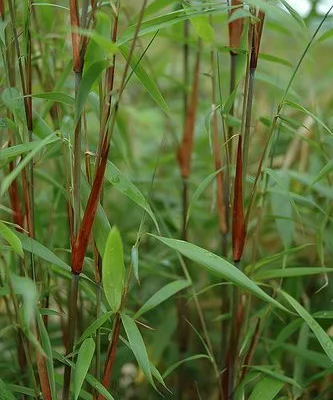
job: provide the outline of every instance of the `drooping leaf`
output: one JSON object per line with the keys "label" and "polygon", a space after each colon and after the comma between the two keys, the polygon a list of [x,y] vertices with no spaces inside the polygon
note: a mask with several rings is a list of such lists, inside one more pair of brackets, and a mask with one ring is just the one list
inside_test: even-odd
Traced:
{"label": "drooping leaf", "polygon": [[28,163],[32,160],[34,156],[46,146],[52,143],[58,142],[59,138],[55,135],[51,135],[38,142],[38,143],[34,149],[25,157],[23,159],[16,167],[13,171],[6,176],[2,182],[1,187],[1,195],[3,195],[8,189],[11,183],[15,180],[18,175]]}
{"label": "drooping leaf", "polygon": [[21,241],[23,249],[31,253],[52,264],[54,264],[67,271],[70,271],[70,267],[63,261],[58,257],[49,249],[37,241],[24,234],[18,232],[17,235]]}
{"label": "drooping leaf", "polygon": [[73,97],[61,92],[56,92],[52,91],[52,92],[33,94],[32,97],[48,100],[50,101],[64,104],[68,106],[73,106],[75,101]]}
{"label": "drooping leaf", "polygon": [[281,373],[263,366],[257,366],[253,365],[255,366],[249,366],[249,368],[251,368],[253,370],[259,371],[275,379],[292,385],[301,389],[302,387],[293,379],[288,377]]}
{"label": "drooping leaf", "polygon": [[131,251],[131,262],[133,270],[134,275],[138,283],[140,282],[139,279],[139,258],[138,247],[137,245],[133,245]]}
{"label": "drooping leaf", "polygon": [[252,392],[249,398],[249,400],[273,400],[283,387],[284,383],[279,380],[269,377],[265,377],[257,383]]}
{"label": "drooping leaf", "polygon": [[84,331],[79,339],[78,338],[77,344],[78,344],[86,339],[90,336],[94,335],[97,330],[108,320],[113,313],[113,311],[110,311],[103,314],[98,318],[92,322],[88,328]]}
{"label": "drooping leaf", "polygon": [[172,282],[168,284],[159,290],[151,296],[137,312],[134,317],[137,318],[143,314],[151,310],[175,294],[189,286],[190,282],[186,280],[177,280],[179,281]]}
{"label": "drooping leaf", "polygon": [[37,294],[36,287],[34,283],[30,278],[18,276],[13,274],[11,277],[11,282],[13,289],[14,293],[22,296],[23,300],[23,318],[26,328],[29,328],[31,321],[35,314],[37,301]]}
{"label": "drooping leaf", "polygon": [[198,16],[196,17],[191,17],[190,21],[194,28],[198,36],[205,41],[210,43],[213,42],[214,38],[214,30],[212,26],[209,22],[208,16]]}
{"label": "drooping leaf", "polygon": [[38,141],[32,141],[34,142],[30,142],[16,145],[2,149],[1,148],[0,157],[0,161],[9,161],[20,155],[30,151],[34,149],[38,144]]}
{"label": "drooping leaf", "polygon": [[282,269],[283,268],[275,269],[261,270],[254,275],[254,279],[259,281],[261,280],[278,278],[299,277],[320,274],[333,273],[333,268],[317,267],[289,267]]}
{"label": "drooping leaf", "polygon": [[17,88],[12,87],[10,88],[6,88],[2,93],[2,100],[5,105],[20,122],[24,122],[25,120],[25,110],[24,105],[23,98],[21,94]]}
{"label": "drooping leaf", "polygon": [[143,372],[152,386],[156,389],[155,384],[153,380],[146,348],[143,339],[139,330],[134,320],[126,314],[122,314],[121,317],[124,328],[130,344],[131,348],[138,363]]}
{"label": "drooping leaf", "polygon": [[308,325],[318,340],[323,349],[333,363],[333,342],[332,340],[319,324],[311,315],[300,303],[287,293],[281,290],[279,291],[283,296],[296,311],[304,320]]}
{"label": "drooping leaf", "polygon": [[[85,57],[85,64],[84,68],[87,68],[96,61],[104,60],[109,52],[109,55],[111,50],[108,46],[113,46],[114,53],[117,49],[116,45],[110,41],[111,23],[110,17],[105,13],[98,10],[95,14],[95,21],[94,32],[88,31],[91,39],[88,44],[87,51]],[[107,46],[105,45],[105,41],[107,41]],[[101,44],[101,40],[103,41]]]}
{"label": "drooping leaf", "polygon": [[86,338],[83,342],[79,350],[76,364],[74,372],[74,396],[75,400],[77,400],[80,394],[80,391],[90,366],[95,350],[95,341],[91,338]]}
{"label": "drooping leaf", "polygon": [[85,72],[82,77],[77,97],[76,96],[75,111],[75,116],[77,122],[81,116],[83,109],[89,94],[93,85],[99,78],[102,72],[108,67],[110,63],[109,61],[101,60],[102,61],[97,61],[90,66]]}
{"label": "drooping leaf", "polygon": [[199,185],[196,189],[192,196],[188,207],[186,219],[187,224],[190,218],[192,209],[197,201],[201,195],[209,185],[220,172],[224,170],[224,168],[218,169],[220,170],[215,171],[207,176]]}
{"label": "drooping leaf", "polygon": [[163,237],[150,234],[153,237],[192,260],[192,261],[196,262],[204,267],[214,275],[231,282],[237,286],[246,290],[263,300],[272,304],[280,309],[287,311],[287,309],[274,299],[267,294],[248,277],[236,267],[223,258],[218,256],[217,255],[195,245],[185,241]]}
{"label": "drooping leaf", "polygon": [[115,225],[109,233],[102,262],[102,281],[105,295],[112,311],[117,312],[120,307],[124,287],[125,271],[122,240],[118,229]]}
{"label": "drooping leaf", "polygon": [[7,225],[0,221],[0,234],[9,244],[12,248],[19,256],[23,258],[24,256],[23,250],[22,248],[22,244],[19,238]]}
{"label": "drooping leaf", "polygon": [[154,214],[151,209],[150,205],[138,188],[110,161],[108,161],[105,173],[105,177],[116,189],[129,198],[144,210],[146,211],[153,221],[156,227],[157,231],[159,231],[158,223]]}
{"label": "drooping leaf", "polygon": [[[142,84],[144,86],[148,93],[156,103],[164,112],[168,114],[169,110],[168,106],[161,93],[158,87],[150,75],[146,71],[146,70],[141,64],[142,60],[135,54],[133,54],[130,60],[130,65],[134,72],[137,77]],[[119,47],[120,51],[126,60],[128,60],[130,52],[129,47],[123,45]]]}
{"label": "drooping leaf", "polygon": [[15,400],[15,398],[14,396],[7,386],[4,381],[0,378],[0,387],[1,399],[4,400]]}
{"label": "drooping leaf", "polygon": [[172,374],[170,373],[176,369],[176,368],[184,363],[195,360],[204,358],[209,359],[210,359],[208,355],[204,354],[196,354],[198,355],[191,356],[177,362],[173,364],[169,367],[167,369],[163,374],[164,379],[165,378],[169,375]]}

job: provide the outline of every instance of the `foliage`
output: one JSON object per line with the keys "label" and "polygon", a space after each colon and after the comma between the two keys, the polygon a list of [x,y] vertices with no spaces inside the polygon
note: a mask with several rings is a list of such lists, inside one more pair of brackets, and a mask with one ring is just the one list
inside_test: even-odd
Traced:
{"label": "foliage", "polygon": [[60,1],[0,0],[0,128],[1,132],[0,279],[0,397],[6,399],[170,399],[331,399],[333,394],[332,291],[331,279],[333,253],[332,186],[333,120],[331,114],[331,79],[332,15],[319,15],[317,1],[305,19],[284,0],[181,1],[171,0]]}

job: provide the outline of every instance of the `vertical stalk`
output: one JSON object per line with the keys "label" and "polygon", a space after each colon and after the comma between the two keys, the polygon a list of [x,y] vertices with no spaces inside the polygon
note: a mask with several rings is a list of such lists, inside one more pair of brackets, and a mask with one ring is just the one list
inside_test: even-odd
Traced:
{"label": "vertical stalk", "polygon": [[[77,120],[74,132],[73,169],[73,232],[71,232],[71,238],[74,239],[78,234],[80,226],[80,190],[81,168],[81,115]],[[80,28],[80,24],[77,0],[69,0],[70,6],[70,20],[72,32],[73,68],[75,79],[75,98],[77,98],[82,77],[84,54],[85,48],[81,42],[81,35],[76,31]],[[76,266],[72,264],[71,286],[70,289],[68,323],[67,327],[68,333],[68,346],[66,349],[66,355],[73,351],[77,320],[78,283],[79,277],[76,271]],[[63,400],[68,400],[70,391],[71,373],[71,366],[66,364],[64,372],[64,381],[62,397]],[[87,14],[88,2],[84,2],[82,10],[82,15],[84,19]],[[71,245],[73,246],[73,239]]]}

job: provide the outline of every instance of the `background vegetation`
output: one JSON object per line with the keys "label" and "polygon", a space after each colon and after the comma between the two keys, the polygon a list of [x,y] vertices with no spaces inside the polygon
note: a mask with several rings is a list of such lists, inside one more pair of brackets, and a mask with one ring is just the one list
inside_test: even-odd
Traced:
{"label": "background vegetation", "polygon": [[332,179],[332,40],[331,15],[319,15],[317,0],[308,15],[302,18],[286,1],[171,1],[89,0],[30,1],[0,0],[1,174],[0,234],[1,238],[0,277],[0,399],[86,399],[252,399],[333,399],[332,286],[329,276],[333,270]]}

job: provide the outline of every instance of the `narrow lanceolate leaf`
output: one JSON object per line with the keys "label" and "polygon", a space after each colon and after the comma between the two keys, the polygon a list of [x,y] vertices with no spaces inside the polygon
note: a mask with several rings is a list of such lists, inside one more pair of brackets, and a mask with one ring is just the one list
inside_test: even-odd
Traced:
{"label": "narrow lanceolate leaf", "polygon": [[1,399],[4,400],[14,400],[16,399],[14,395],[12,393],[8,388],[4,381],[0,378],[0,387]]}
{"label": "narrow lanceolate leaf", "polygon": [[[132,54],[130,61],[130,65],[134,72],[137,77],[147,91],[151,97],[162,110],[168,114],[169,112],[169,108],[167,104],[158,87],[152,78],[146,71],[140,63],[142,62],[136,54]],[[129,47],[123,45],[119,47],[120,51],[126,60],[128,60],[130,52]]]}
{"label": "narrow lanceolate leaf", "polygon": [[85,379],[91,363],[94,354],[95,348],[95,341],[91,338],[87,338],[82,344],[78,353],[76,365],[74,373],[74,399],[77,400],[79,396],[83,383]]}
{"label": "narrow lanceolate leaf", "polygon": [[98,329],[110,318],[113,313],[113,311],[110,311],[105,313],[91,323],[91,324],[83,333],[76,343],[79,344],[90,336],[93,336],[97,330]]}
{"label": "narrow lanceolate leaf", "polygon": [[135,315],[135,318],[137,318],[143,314],[151,310],[178,292],[184,289],[190,285],[190,282],[186,280],[177,280],[179,281],[172,282],[168,284],[159,290],[151,296],[143,306],[139,309]]}
{"label": "narrow lanceolate leaf", "polygon": [[38,142],[38,143],[34,149],[25,157],[11,173],[6,176],[2,182],[1,187],[1,195],[3,195],[8,189],[11,183],[15,180],[18,175],[28,163],[32,160],[34,156],[46,146],[50,144],[58,141],[59,139],[55,134],[48,136],[42,140]]}
{"label": "narrow lanceolate leaf", "polygon": [[2,236],[9,244],[16,253],[21,257],[25,256],[24,255],[21,242],[17,235],[10,229],[7,225],[0,221],[0,236]]}
{"label": "narrow lanceolate leaf", "polygon": [[139,276],[139,258],[138,247],[137,245],[133,245],[131,251],[131,263],[133,270],[134,275],[138,283],[140,283]]}
{"label": "narrow lanceolate leaf", "polygon": [[9,161],[22,154],[28,152],[32,150],[38,145],[38,141],[32,141],[34,142],[30,142],[16,145],[1,149],[0,156],[0,161]]}
{"label": "narrow lanceolate leaf", "polygon": [[270,377],[266,377],[258,382],[254,388],[249,398],[249,400],[273,400],[283,387],[284,383],[279,380]]}
{"label": "narrow lanceolate leaf", "polygon": [[158,232],[159,230],[158,224],[154,214],[148,202],[144,196],[138,188],[117,168],[112,162],[108,161],[105,173],[105,179],[111,183],[117,190],[126,196],[148,213],[155,225]]}
{"label": "narrow lanceolate leaf", "polygon": [[296,311],[304,320],[308,325],[313,332],[325,352],[333,363],[333,342],[329,335],[327,334],[319,324],[304,307],[300,304],[291,296],[287,293],[281,290],[279,290],[283,296],[291,305]]}
{"label": "narrow lanceolate leaf", "polygon": [[64,104],[69,106],[73,106],[74,104],[74,99],[73,97],[61,92],[49,92],[45,93],[33,94],[32,97],[37,98],[45,99],[50,101]]}
{"label": "narrow lanceolate leaf", "polygon": [[[229,22],[229,42],[230,48],[232,53],[237,54],[239,47],[240,49],[240,44],[243,28],[243,18],[239,18],[231,22]],[[242,6],[242,1],[238,0],[232,0],[231,3],[232,8],[229,13],[229,17],[232,17],[233,13],[235,13],[235,11],[240,10]]]}
{"label": "narrow lanceolate leaf", "polygon": [[196,354],[198,355],[191,356],[177,362],[172,365],[164,372],[163,377],[164,378],[165,378],[172,373],[171,372],[175,370],[176,368],[184,363],[195,360],[205,358],[209,360],[210,359],[208,355],[204,354]]}
{"label": "narrow lanceolate leaf", "polygon": [[214,275],[231,282],[237,286],[250,292],[259,298],[283,310],[288,311],[287,309],[274,299],[267,294],[257,285],[235,266],[223,258],[218,256],[217,255],[195,245],[181,240],[162,237],[150,234],[153,238],[154,237],[171,248],[177,251],[193,261],[201,265]]}
{"label": "narrow lanceolate leaf", "polygon": [[75,112],[75,116],[77,122],[81,115],[86,101],[93,85],[97,81],[103,70],[109,66],[110,62],[103,60],[102,61],[98,61],[89,66],[89,67],[83,74],[79,89],[78,96],[76,97]]}
{"label": "narrow lanceolate leaf", "polygon": [[123,246],[121,237],[118,229],[115,225],[110,232],[107,240],[102,263],[102,281],[105,295],[112,311],[117,312],[120,307],[124,285],[125,273],[125,269],[123,255]]}
{"label": "narrow lanceolate leaf", "polygon": [[126,314],[122,314],[121,317],[124,328],[130,344],[131,348],[138,363],[140,367],[150,383],[155,389],[155,385],[153,380],[149,361],[146,348],[143,339],[139,330],[134,320]]}
{"label": "narrow lanceolate leaf", "polygon": [[207,42],[213,42],[214,40],[214,29],[209,22],[209,20],[208,16],[198,16],[190,19],[190,21],[194,28],[198,36],[202,39]]}
{"label": "narrow lanceolate leaf", "polygon": [[236,172],[234,188],[233,218],[232,225],[232,236],[233,258],[234,262],[239,262],[242,256],[243,251],[245,242],[246,232],[243,210],[243,178],[242,155],[242,136],[239,137],[238,146]]}
{"label": "narrow lanceolate leaf", "polygon": [[182,179],[186,179],[190,176],[191,163],[191,159],[193,146],[195,126],[195,120],[197,111],[198,101],[199,76],[200,68],[200,59],[201,55],[200,44],[199,42],[197,53],[196,61],[194,69],[194,79],[192,91],[190,98],[190,102],[187,111],[183,135],[182,142],[178,150],[177,156],[181,171]]}
{"label": "narrow lanceolate leaf", "polygon": [[62,260],[57,256],[49,249],[37,241],[31,238],[25,234],[17,232],[16,234],[21,241],[23,249],[52,264],[56,265],[66,271],[70,271],[70,267]]}
{"label": "narrow lanceolate leaf", "polygon": [[30,278],[22,277],[15,275],[11,275],[11,282],[13,289],[14,293],[17,294],[22,295],[23,301],[23,315],[24,321],[26,328],[29,328],[31,321],[34,316],[36,308],[37,300],[37,294],[36,287],[34,283]]}
{"label": "narrow lanceolate leaf", "polygon": [[333,272],[333,268],[317,267],[287,267],[289,268],[270,269],[266,270],[262,270],[255,274],[253,278],[258,281],[269,279],[282,278],[295,277],[299,277],[320,274],[327,274]]}

